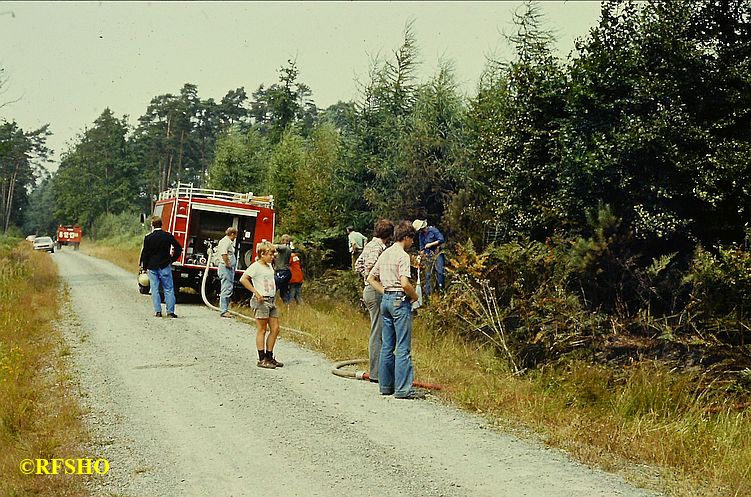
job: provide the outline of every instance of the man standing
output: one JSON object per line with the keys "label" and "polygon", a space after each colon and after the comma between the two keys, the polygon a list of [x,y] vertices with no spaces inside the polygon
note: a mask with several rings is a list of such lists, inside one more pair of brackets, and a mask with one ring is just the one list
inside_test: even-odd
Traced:
{"label": "man standing", "polygon": [[161,307],[160,284],[165,298],[167,316],[171,318],[177,318],[175,311],[175,296],[172,275],[171,263],[178,259],[182,252],[182,248],[172,234],[162,230],[162,219],[154,215],[151,220],[152,232],[144,238],[140,259],[140,268],[147,270],[149,278],[153,305],[156,317],[162,317]]}
{"label": "man standing", "polygon": [[220,304],[220,317],[226,318],[230,318],[229,305],[230,300],[234,287],[234,273],[236,264],[235,247],[234,242],[237,236],[237,229],[233,227],[229,227],[226,231],[226,236],[219,241],[217,248],[217,253],[220,259],[217,270],[220,280],[221,286],[219,302]]}
{"label": "man standing", "polygon": [[367,281],[377,292],[383,295],[381,304],[382,326],[382,347],[379,360],[379,390],[382,395],[392,395],[396,398],[405,399],[423,398],[422,394],[412,388],[414,374],[411,355],[412,317],[412,303],[418,300],[418,296],[410,280],[410,258],[406,252],[413,244],[417,234],[409,221],[402,221],[396,228],[394,233],[395,243],[382,253],[371,270]]}
{"label": "man standing", "polygon": [[443,234],[435,226],[428,226],[427,220],[414,220],[413,225],[414,229],[418,232],[419,238],[419,244],[421,259],[425,267],[425,288],[424,295],[426,299],[431,292],[433,272],[435,274],[436,282],[439,290],[444,289],[445,277],[445,258],[441,251],[441,246],[445,241]]}
{"label": "man standing", "polygon": [[393,235],[394,227],[393,222],[387,219],[380,219],[375,223],[372,240],[366,244],[355,264],[355,269],[364,279],[363,300],[369,312],[371,321],[369,343],[369,378],[371,382],[378,382],[378,370],[382,340],[382,328],[381,309],[382,295],[378,292],[368,283],[367,279],[371,270]]}
{"label": "man standing", "polygon": [[348,235],[348,240],[349,250],[351,257],[351,268],[355,270],[355,263],[357,259],[362,251],[366,242],[367,242],[367,238],[359,232],[354,230],[354,226],[349,226],[346,228]]}

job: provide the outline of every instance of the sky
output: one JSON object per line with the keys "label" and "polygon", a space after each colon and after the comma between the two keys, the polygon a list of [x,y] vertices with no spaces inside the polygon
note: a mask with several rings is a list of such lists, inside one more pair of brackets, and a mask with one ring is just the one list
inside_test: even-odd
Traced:
{"label": "sky", "polygon": [[[420,56],[419,80],[424,81],[434,75],[441,60],[452,61],[460,91],[471,97],[489,56],[507,61],[512,53],[503,35],[513,32],[512,14],[522,3],[517,1],[325,2],[0,2],[0,68],[4,69],[0,98],[0,120],[16,121],[27,132],[48,123],[53,134],[46,144],[55,151],[49,169],[55,170],[61,153],[74,145],[78,137],[108,106],[118,118],[126,114],[133,125],[155,95],[177,94],[185,83],[197,84],[199,98],[220,100],[229,90],[244,87],[249,96],[262,84],[267,86],[278,81],[279,69],[295,58],[299,72],[298,80],[311,87],[313,100],[320,109],[340,101],[357,100],[375,57],[387,58],[401,45],[406,24],[412,20]],[[586,36],[599,19],[599,1],[552,1],[539,3],[545,16],[545,26],[556,35],[558,55],[564,58],[573,50],[575,39]]]}

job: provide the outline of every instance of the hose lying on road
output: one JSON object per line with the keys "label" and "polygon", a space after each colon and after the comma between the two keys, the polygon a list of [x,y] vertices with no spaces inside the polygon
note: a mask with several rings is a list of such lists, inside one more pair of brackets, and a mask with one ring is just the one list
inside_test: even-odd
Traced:
{"label": "hose lying on road", "polygon": [[[209,269],[213,254],[213,249],[209,244],[206,265],[202,279],[201,286],[201,294],[204,304],[213,310],[220,311],[220,309],[210,303],[206,295],[206,285]],[[280,329],[289,332],[291,332],[306,336],[312,337],[312,334],[292,328],[280,326]],[[246,320],[256,322],[255,318],[236,312],[229,310],[228,313]]]}
{"label": "hose lying on road", "polygon": [[[369,360],[363,359],[349,359],[351,360],[346,360],[335,363],[332,369],[332,373],[337,376],[345,378],[351,378],[368,381],[370,380],[369,373],[365,371],[348,371],[339,369],[345,366],[360,364],[367,364]],[[434,390],[442,390],[442,386],[440,385],[421,382],[417,381],[413,381],[413,386]]]}

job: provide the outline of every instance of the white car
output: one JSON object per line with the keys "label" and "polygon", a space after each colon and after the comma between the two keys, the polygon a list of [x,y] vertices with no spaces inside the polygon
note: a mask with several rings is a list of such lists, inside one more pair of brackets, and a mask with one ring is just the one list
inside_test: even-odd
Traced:
{"label": "white car", "polygon": [[36,237],[33,242],[33,250],[44,250],[49,252],[54,253],[54,242],[51,237],[43,236],[41,237]]}

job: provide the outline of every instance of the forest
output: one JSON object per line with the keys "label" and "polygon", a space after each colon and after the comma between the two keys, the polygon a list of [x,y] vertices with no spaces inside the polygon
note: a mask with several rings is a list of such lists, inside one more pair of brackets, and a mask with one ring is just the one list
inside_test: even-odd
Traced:
{"label": "forest", "polygon": [[[179,181],[202,187],[274,195],[278,233],[290,233],[306,250],[309,278],[341,265],[346,225],[368,234],[376,218],[427,219],[448,237],[451,283],[444,298],[431,303],[439,327],[456,328],[497,345],[518,372],[568,354],[611,360],[645,353],[682,357],[708,366],[720,361],[735,385],[749,387],[751,260],[748,250],[751,209],[751,3],[747,0],[681,0],[673,2],[604,1],[599,21],[564,60],[557,56],[538,6],[530,2],[515,14],[515,31],[506,38],[515,51],[511,60],[488,60],[473,95],[460,94],[451,61],[442,61],[436,73],[422,82],[415,76],[422,59],[412,25],[407,22],[403,39],[388,56],[374,60],[358,99],[317,108],[313,90],[303,82],[304,61],[289,60],[280,66],[278,82],[260,84],[249,95],[243,87],[229,90],[220,101],[200,98],[197,86],[188,82],[176,92],[154,96],[134,126],[108,108],[82,131],[53,174],[46,169],[48,125],[29,132],[10,119],[0,122],[0,218],[5,234],[51,233],[57,224],[81,224],[88,236],[101,238],[127,230],[141,236],[140,213],[149,213],[156,194]],[[717,352],[693,353],[697,346]]]}

